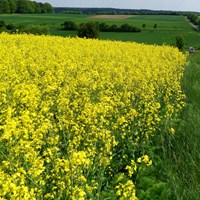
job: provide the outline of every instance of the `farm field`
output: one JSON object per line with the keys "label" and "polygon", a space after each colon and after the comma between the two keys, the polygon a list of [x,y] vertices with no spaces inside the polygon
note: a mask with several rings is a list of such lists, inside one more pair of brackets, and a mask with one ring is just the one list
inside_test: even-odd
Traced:
{"label": "farm field", "polygon": [[[1,74],[0,85],[0,110],[0,198],[5,199],[39,200],[44,199],[65,199],[74,200],[97,199],[128,200],[149,199],[149,194],[152,199],[166,199],[166,195],[172,195],[172,189],[169,193],[168,178],[161,170],[165,168],[164,161],[158,158],[162,155],[163,148],[168,148],[177,131],[177,121],[180,121],[180,113],[185,106],[185,95],[180,88],[187,57],[176,48],[166,46],[147,45],[130,42],[94,40],[75,38],[67,38],[52,36],[40,36],[15,34],[11,35],[4,33],[0,35],[0,70]],[[169,155],[172,149],[166,149]]]}
{"label": "farm field", "polygon": [[[200,47],[200,33],[196,32],[182,16],[128,16],[131,18],[118,19],[102,18],[94,18],[88,15],[56,14],[48,15],[0,15],[0,19],[7,23],[20,24],[45,24],[49,26],[51,35],[56,35],[65,37],[47,36],[17,35],[0,34],[0,110],[0,199],[41,200],[45,199],[94,200],[103,200],[107,199],[116,200],[200,200],[200,149],[199,145],[200,137],[200,52],[188,55],[168,46],[137,44],[131,41],[149,44],[172,44],[176,35],[182,34],[186,41],[186,46]],[[100,33],[100,40],[89,40],[76,38],[76,32],[60,30],[60,24],[68,20],[78,23],[92,21],[104,22],[110,24],[118,24],[129,23],[142,29],[142,33]],[[141,24],[147,24],[144,29]],[[157,23],[157,29],[152,27]]]}
{"label": "farm field", "polygon": [[[139,28],[143,31],[140,33],[114,33],[100,32],[100,39],[116,40],[127,41],[134,41],[142,43],[151,44],[156,44],[160,45],[164,43],[170,45],[174,43],[174,38],[181,33],[184,37],[186,42],[186,47],[193,46],[199,49],[200,38],[200,34],[193,29],[186,20],[183,16],[169,16],[149,15],[133,16],[129,18],[119,18],[115,19],[105,18],[93,18],[94,16],[87,15],[67,14],[56,14],[34,15],[25,15],[0,15],[0,19],[5,21],[6,23],[21,24],[47,24],[50,28],[50,34],[54,35],[67,36],[73,37],[76,36],[76,31],[65,31],[61,30],[61,24],[65,21],[72,21],[78,24],[86,22],[104,22],[111,25],[112,24],[120,25],[124,23],[130,24]],[[145,28],[142,28],[143,24],[146,24]],[[153,28],[156,23],[157,29]]]}

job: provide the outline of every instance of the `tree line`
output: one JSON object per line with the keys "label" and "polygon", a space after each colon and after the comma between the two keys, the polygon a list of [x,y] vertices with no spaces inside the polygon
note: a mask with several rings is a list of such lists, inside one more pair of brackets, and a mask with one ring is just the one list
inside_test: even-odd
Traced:
{"label": "tree line", "polygon": [[193,24],[197,26],[198,26],[199,30],[200,28],[200,20],[199,15],[193,13],[189,13],[187,16],[188,20]]}
{"label": "tree line", "polygon": [[[137,27],[135,27],[126,23],[125,23],[120,26],[114,25],[116,24],[109,25],[105,23],[97,23],[99,22],[93,23],[94,24],[92,25],[97,27],[95,28],[102,32],[141,32],[141,29]],[[62,25],[64,30],[76,30],[80,28],[78,27],[83,27],[84,24],[82,24],[78,26],[75,22],[71,21],[65,21]]]}
{"label": "tree line", "polygon": [[114,15],[117,14],[134,15],[185,15],[185,16],[190,12],[184,11],[172,11],[158,10],[140,9],[125,9],[107,8],[78,8],[60,7],[55,7],[54,9],[56,13],[70,14],[75,14],[74,11],[83,14],[110,14]]}
{"label": "tree line", "polygon": [[54,11],[53,7],[48,3],[44,3],[27,0],[0,0],[0,13],[3,14],[12,14],[16,13],[25,14],[32,14],[49,13],[53,13]]}
{"label": "tree line", "polygon": [[39,35],[48,35],[49,33],[49,28],[48,26],[44,24],[34,25],[30,24],[28,25],[18,24],[6,23],[5,21],[1,20],[0,21],[0,33],[5,32],[7,32],[11,34],[20,33],[32,34]]}

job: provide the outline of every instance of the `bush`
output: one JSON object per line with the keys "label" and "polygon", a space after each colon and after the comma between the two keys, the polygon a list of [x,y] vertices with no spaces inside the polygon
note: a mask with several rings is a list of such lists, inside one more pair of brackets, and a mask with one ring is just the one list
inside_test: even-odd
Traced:
{"label": "bush", "polygon": [[13,24],[7,24],[6,27],[7,30],[12,30],[16,29],[16,26]]}
{"label": "bush", "polygon": [[123,24],[120,26],[120,30],[123,32],[131,32],[132,28],[130,25],[125,23],[126,24]]}
{"label": "bush", "polygon": [[110,30],[110,26],[107,24],[103,22],[99,24],[99,30],[105,32],[109,32]]}
{"label": "bush", "polygon": [[119,27],[117,25],[113,24],[109,26],[108,24],[104,23],[100,23],[99,26],[99,30],[105,32],[140,32],[142,31],[138,28],[128,24],[127,23],[123,24]]}
{"label": "bush", "polygon": [[140,28],[134,27],[133,26],[126,23],[124,25],[123,23],[120,27],[120,31],[123,32],[139,32],[142,30],[138,29]]}
{"label": "bush", "polygon": [[175,46],[181,51],[185,50],[184,49],[185,43],[185,41],[182,35],[179,35],[175,37]]}
{"label": "bush", "polygon": [[20,32],[26,33],[28,34],[43,35],[48,35],[49,33],[49,27],[46,25],[30,25],[26,26],[27,27],[21,29],[21,30],[18,31]]}
{"label": "bush", "polygon": [[6,27],[4,26],[5,27],[0,27],[0,33],[5,32],[6,32]]}
{"label": "bush", "polygon": [[157,24],[154,24],[153,28],[156,29],[157,29]]}
{"label": "bush", "polygon": [[119,26],[118,28],[117,25],[114,24],[110,26],[110,31],[115,32],[119,32],[120,30]]}
{"label": "bush", "polygon": [[74,22],[70,21],[66,21],[62,24],[61,25],[65,27],[62,29],[67,30],[76,30],[77,28],[76,24]]}
{"label": "bush", "polygon": [[80,25],[78,29],[78,37],[85,38],[83,37],[90,38],[98,38],[99,36],[99,30],[98,25],[97,23],[87,22],[89,23],[84,23],[80,24]]}
{"label": "bush", "polygon": [[5,22],[2,20],[0,20],[0,27],[4,27],[5,26]]}

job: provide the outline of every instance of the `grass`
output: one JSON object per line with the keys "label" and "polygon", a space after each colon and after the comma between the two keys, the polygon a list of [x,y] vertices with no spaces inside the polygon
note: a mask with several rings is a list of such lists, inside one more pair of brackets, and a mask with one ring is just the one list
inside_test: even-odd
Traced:
{"label": "grass", "polygon": [[[19,15],[13,14],[15,15],[0,15],[0,19],[5,21],[6,23],[21,24],[45,24],[49,26],[50,30],[50,34],[54,35],[67,36],[73,37],[76,36],[76,31],[65,31],[61,30],[61,24],[65,21],[73,21],[78,24],[86,22],[104,22],[108,24],[115,24],[119,26],[124,23],[127,23],[142,29],[141,33],[113,33],[100,32],[100,39],[113,40],[132,41],[149,44],[159,44],[157,45],[165,44],[170,45],[174,43],[174,38],[181,33],[184,37],[186,42],[186,47],[192,46],[196,48],[200,48],[200,34],[193,29],[185,19],[183,16],[149,15],[133,16],[132,18],[124,19],[97,19],[87,18],[91,15],[71,14],[35,14]],[[155,29],[152,27],[157,23],[157,28]],[[145,28],[142,28],[142,24],[146,24]]]}
{"label": "grass", "polygon": [[200,198],[200,144],[199,146],[200,136],[199,132],[200,128],[200,52],[193,55],[190,55],[188,60],[189,64],[186,68],[184,76],[182,80],[182,86],[187,98],[187,104],[185,108],[181,114],[181,121],[177,122],[177,130],[173,138],[167,141],[164,141],[162,152],[160,155],[161,165],[159,165],[162,176],[157,179],[161,180],[166,179],[167,181],[167,186],[169,190],[165,198],[171,200],[199,200]]}
{"label": "grass", "polygon": [[180,119],[175,122],[176,126],[175,133],[172,137],[166,134],[164,129],[162,135],[158,136],[154,142],[153,146],[157,145],[158,148],[153,152],[154,159],[154,168],[147,172],[144,172],[143,177],[137,185],[139,186],[139,191],[138,196],[140,200],[200,200],[200,147],[199,143],[200,139],[200,132],[199,134],[200,126],[200,52],[190,55],[188,59],[188,64],[185,70],[184,76],[182,79],[182,88],[186,96],[186,106],[180,114]]}

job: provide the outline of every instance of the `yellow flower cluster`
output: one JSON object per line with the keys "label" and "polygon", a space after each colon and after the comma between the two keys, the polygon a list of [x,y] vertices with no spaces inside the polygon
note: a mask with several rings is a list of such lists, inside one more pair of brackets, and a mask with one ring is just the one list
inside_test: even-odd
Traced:
{"label": "yellow flower cluster", "polygon": [[144,163],[148,166],[151,166],[152,164],[152,160],[150,160],[148,155],[143,155],[143,156],[138,158],[137,161],[139,163]]}
{"label": "yellow flower cluster", "polygon": [[[185,56],[175,48],[164,46],[150,46],[128,42],[118,42],[44,36],[22,35],[9,35],[4,33],[0,35],[0,167],[0,198],[5,199],[25,200],[44,199],[97,199],[101,194],[105,179],[112,175],[113,167],[120,159],[128,160],[125,165],[128,171],[126,175],[129,179],[124,183],[119,183],[115,190],[117,196],[121,199],[136,199],[134,182],[131,177],[136,170],[137,157],[129,159],[129,155],[126,150],[134,149],[138,144],[146,141],[158,131],[164,121],[172,119],[184,105],[184,96],[181,90],[180,83],[184,68]],[[143,156],[139,161],[144,162],[149,166],[151,162],[148,157]],[[112,173],[107,173],[109,168]]]}

